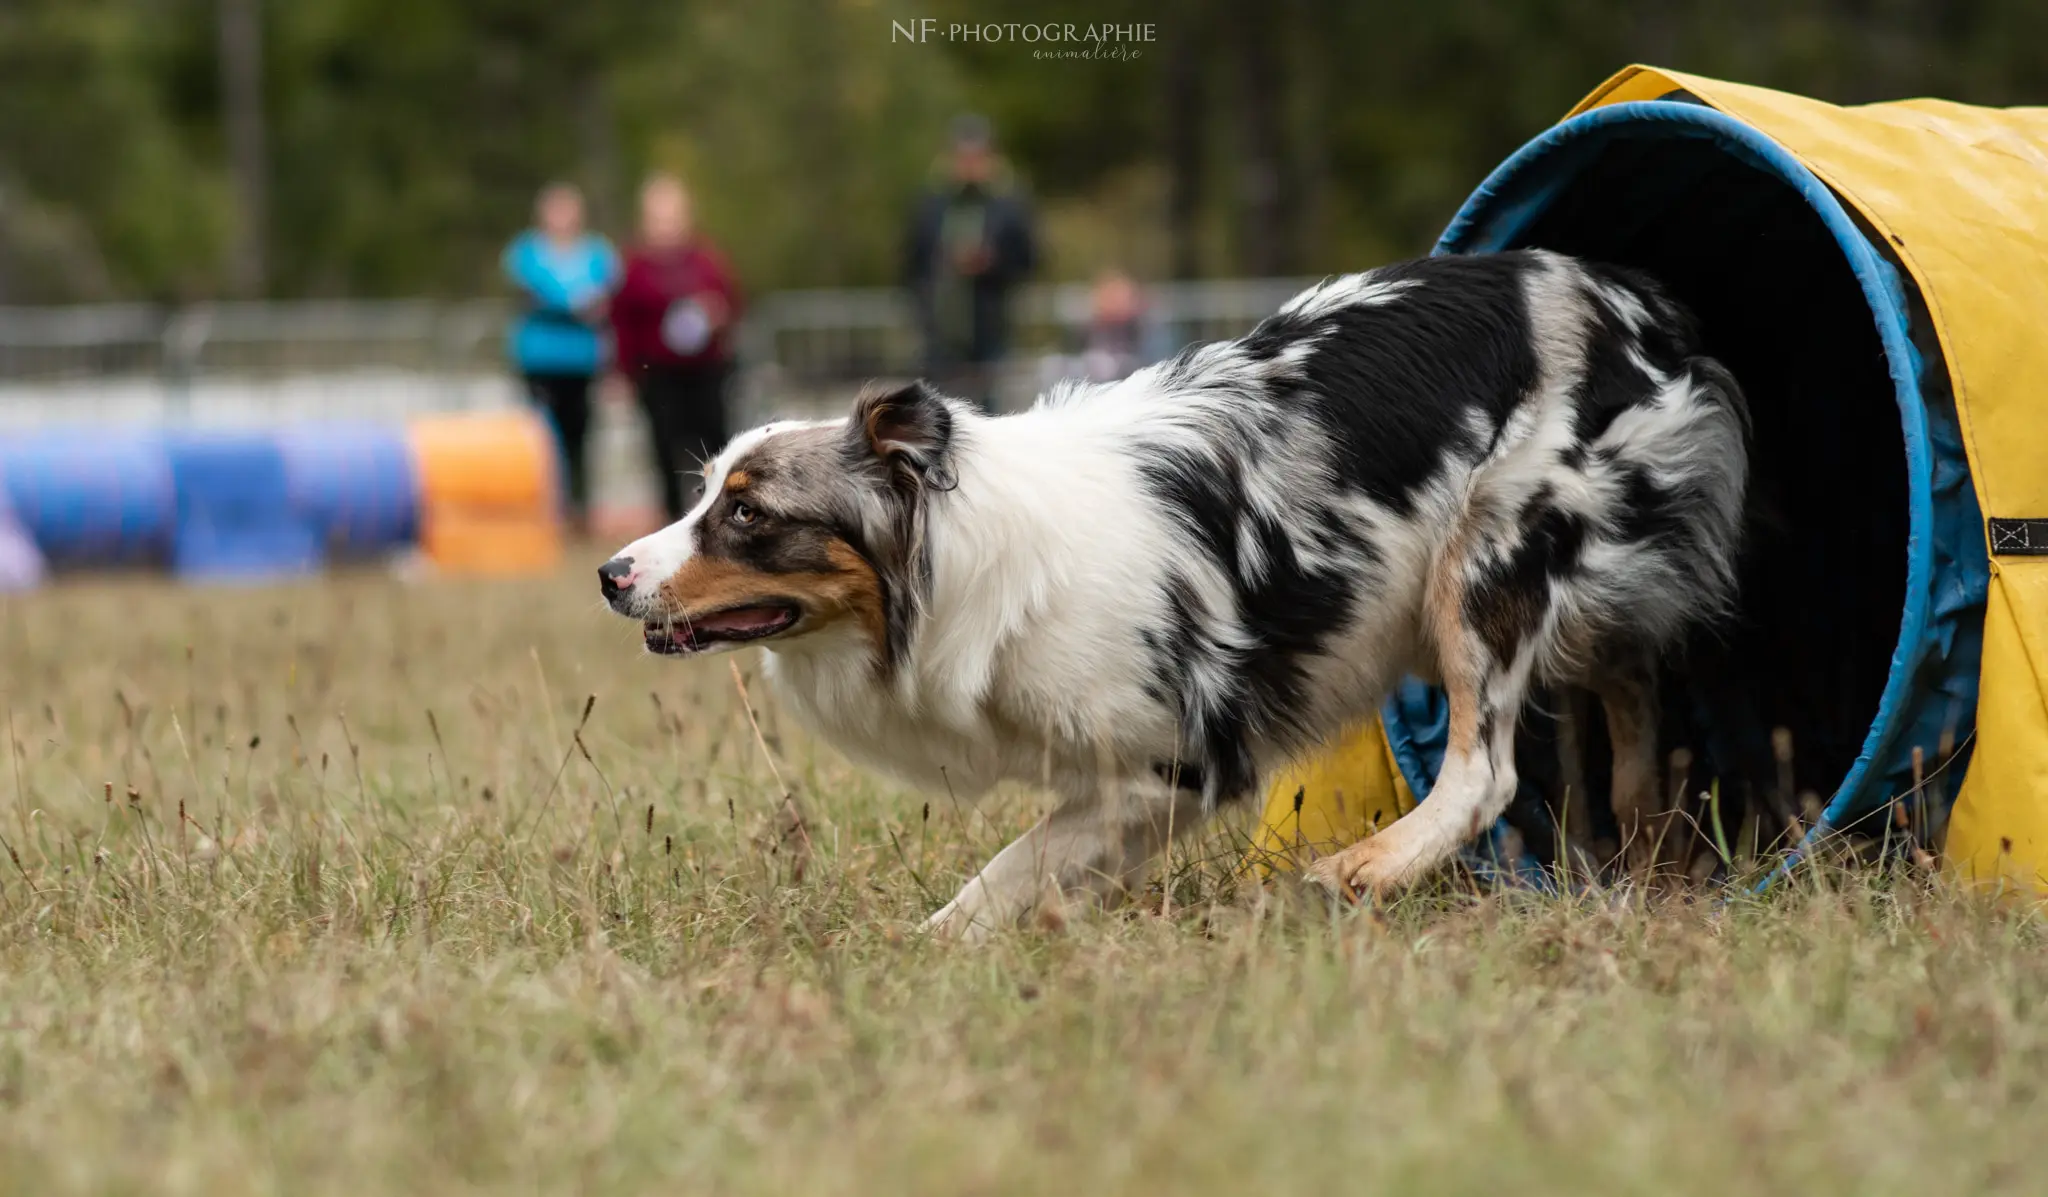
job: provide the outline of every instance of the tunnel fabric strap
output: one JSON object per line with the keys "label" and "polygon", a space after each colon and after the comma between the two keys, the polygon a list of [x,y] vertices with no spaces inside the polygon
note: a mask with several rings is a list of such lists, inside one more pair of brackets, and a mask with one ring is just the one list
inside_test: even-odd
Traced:
{"label": "tunnel fabric strap", "polygon": [[1989,521],[1991,552],[1998,556],[2048,556],[2048,519],[2007,519],[1992,517]]}

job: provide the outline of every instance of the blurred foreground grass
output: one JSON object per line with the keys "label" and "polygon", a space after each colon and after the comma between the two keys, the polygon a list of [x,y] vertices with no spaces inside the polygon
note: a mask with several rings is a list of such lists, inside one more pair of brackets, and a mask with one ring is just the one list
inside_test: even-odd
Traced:
{"label": "blurred foreground grass", "polygon": [[376,576],[283,590],[190,590],[144,581],[68,585],[0,607],[0,685],[10,731],[0,822],[0,1192],[875,1192],[1901,1193],[2040,1192],[2048,1165],[2040,1095],[2048,1083],[2048,958],[2039,926],[1900,877],[1813,873],[1769,898],[1714,905],[1435,895],[1374,918],[1230,883],[1231,832],[1221,830],[1176,862],[1172,909],[1070,919],[969,951],[920,942],[906,930],[1032,813],[1025,795],[971,816],[879,783],[786,733],[758,681],[762,729],[808,817],[793,834],[724,660],[683,665],[640,656],[636,629],[599,611],[582,568],[547,583],[405,585]]}

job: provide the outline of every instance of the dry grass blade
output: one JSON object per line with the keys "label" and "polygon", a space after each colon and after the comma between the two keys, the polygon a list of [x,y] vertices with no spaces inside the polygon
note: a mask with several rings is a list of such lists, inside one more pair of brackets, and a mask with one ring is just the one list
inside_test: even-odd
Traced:
{"label": "dry grass blade", "polygon": [[792,882],[801,882],[805,877],[813,850],[808,824],[801,803],[787,784],[762,731],[756,710],[736,661],[729,661],[730,673],[756,745],[781,795],[768,844],[770,851],[784,859]]}

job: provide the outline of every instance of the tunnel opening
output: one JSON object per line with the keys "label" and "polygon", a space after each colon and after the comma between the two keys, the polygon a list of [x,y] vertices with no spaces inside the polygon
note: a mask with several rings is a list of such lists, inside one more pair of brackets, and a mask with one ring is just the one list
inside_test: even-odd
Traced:
{"label": "tunnel opening", "polygon": [[[1959,782],[1974,699],[1975,647],[1965,602],[1938,602],[1943,585],[1968,591],[1967,566],[1941,536],[1974,508],[1958,441],[1945,371],[1911,280],[1887,261],[1888,248],[1803,167],[1731,119],[1680,98],[1600,109],[1558,127],[1497,170],[1445,234],[1439,253],[1543,248],[1648,272],[1696,314],[1709,351],[1742,382],[1753,418],[1752,491],[1737,617],[1691,638],[1665,665],[1662,739],[1669,791],[1691,797],[1715,786],[1738,806],[1762,812],[1766,833],[1812,822],[1817,805],[1838,828],[1883,811],[1912,781],[1911,748],[1921,746],[1921,777],[1944,768]],[[1517,755],[1523,786],[1509,817],[1538,857],[1552,857],[1561,790],[1584,787],[1597,831],[1607,830],[1605,724],[1583,698],[1543,694],[1532,704]],[[1442,695],[1411,685],[1389,705],[1386,724],[1397,762],[1420,795],[1442,761]]]}

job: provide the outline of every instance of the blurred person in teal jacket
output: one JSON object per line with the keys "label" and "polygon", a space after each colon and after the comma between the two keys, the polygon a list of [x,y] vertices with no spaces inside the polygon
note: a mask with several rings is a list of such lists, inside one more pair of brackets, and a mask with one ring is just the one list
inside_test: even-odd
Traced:
{"label": "blurred person in teal jacket", "polygon": [[603,236],[586,231],[583,195],[571,184],[556,182],[542,189],[535,204],[535,227],[518,234],[503,254],[503,268],[524,302],[508,333],[508,351],[535,404],[547,412],[560,441],[571,522],[580,522],[588,499],[585,450],[590,419],[590,392],[593,380],[605,367],[608,354],[604,333],[608,297],[620,278],[620,259]]}

